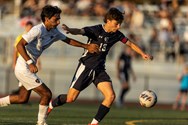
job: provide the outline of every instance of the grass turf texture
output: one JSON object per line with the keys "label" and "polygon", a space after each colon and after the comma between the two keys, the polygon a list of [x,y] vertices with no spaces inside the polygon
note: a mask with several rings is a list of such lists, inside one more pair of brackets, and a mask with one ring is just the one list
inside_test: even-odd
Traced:
{"label": "grass turf texture", "polygon": [[[156,106],[157,107],[149,108],[144,108],[139,105],[131,105],[133,106],[129,106],[122,108],[117,108],[113,106],[112,107],[110,111],[100,124],[101,125],[188,125],[188,111],[176,111],[169,109],[160,108]],[[67,104],[63,106],[54,109],[47,120],[48,125],[87,125],[92,119],[96,113],[97,112],[99,103],[95,104],[87,104],[74,103],[70,104]],[[1,107],[0,110],[0,125],[35,125],[36,123],[38,111],[38,104],[35,103],[31,105],[12,105],[8,107]]]}

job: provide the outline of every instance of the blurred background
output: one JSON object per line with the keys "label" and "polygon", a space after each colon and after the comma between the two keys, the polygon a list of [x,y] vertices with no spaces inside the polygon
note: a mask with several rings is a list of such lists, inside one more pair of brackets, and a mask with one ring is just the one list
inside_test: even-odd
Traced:
{"label": "blurred background", "polygon": [[[188,59],[188,0],[0,0],[0,96],[8,94],[18,87],[18,82],[14,75],[14,72],[12,66],[12,59],[15,37],[24,31],[24,26],[27,21],[32,21],[35,25],[41,22],[40,18],[41,8],[47,4],[56,5],[62,9],[61,24],[64,23],[71,27],[81,28],[85,26],[99,24],[103,23],[103,16],[111,6],[118,8],[125,13],[125,19],[122,25],[121,30],[127,37],[131,39],[143,49],[154,56],[154,61],[145,61],[138,55],[134,53],[133,62],[133,67],[137,77],[137,81],[135,82],[131,81],[131,89],[126,97],[126,101],[133,102],[138,102],[139,95],[143,90],[150,89],[156,92],[158,96],[158,103],[165,104],[172,104],[179,90],[179,83],[176,76],[181,73],[184,65]],[[42,67],[38,74],[46,85],[51,89],[54,97],[61,93],[66,93],[68,89],[78,62],[78,60],[83,52],[83,49],[71,47],[60,41],[55,43],[42,54],[41,59]],[[118,95],[120,90],[120,83],[117,77],[117,72],[116,68],[117,59],[123,48],[121,43],[117,43],[111,50],[108,56],[106,66],[107,71],[111,77],[116,94]],[[78,99],[83,100],[101,100],[101,95],[95,87],[94,85],[91,85],[81,93]],[[66,35],[85,43],[88,40],[82,36],[78,36]],[[31,96],[35,97],[37,96],[34,92]],[[62,28],[60,24],[58,28]]]}

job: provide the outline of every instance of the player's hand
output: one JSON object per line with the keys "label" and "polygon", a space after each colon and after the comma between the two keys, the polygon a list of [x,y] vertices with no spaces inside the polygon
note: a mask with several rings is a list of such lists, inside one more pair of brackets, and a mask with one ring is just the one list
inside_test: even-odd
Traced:
{"label": "player's hand", "polygon": [[99,46],[96,44],[88,44],[87,49],[89,53],[99,53]]}
{"label": "player's hand", "polygon": [[68,35],[70,32],[69,31],[69,27],[67,25],[63,24],[62,25],[62,29],[65,30],[65,31]]}
{"label": "player's hand", "polygon": [[36,65],[32,63],[33,64],[27,65],[29,66],[29,70],[33,73],[37,73],[38,71],[38,69]]}
{"label": "player's hand", "polygon": [[145,55],[142,55],[142,58],[146,60],[153,60],[153,56],[147,54],[143,54]]}

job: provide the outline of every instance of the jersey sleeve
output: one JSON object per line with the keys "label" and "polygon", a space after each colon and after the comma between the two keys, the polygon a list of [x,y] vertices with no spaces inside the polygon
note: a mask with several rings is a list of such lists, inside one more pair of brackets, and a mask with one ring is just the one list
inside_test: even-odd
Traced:
{"label": "jersey sleeve", "polygon": [[127,37],[123,37],[121,40],[121,42],[125,44],[128,40],[128,38]]}
{"label": "jersey sleeve", "polygon": [[39,36],[39,35],[41,32],[42,31],[38,28],[34,27],[27,33],[22,35],[22,37],[28,44],[30,42],[38,36]]}
{"label": "jersey sleeve", "polygon": [[121,31],[117,31],[118,36],[119,40],[120,41],[125,44],[128,40],[128,39]]}
{"label": "jersey sleeve", "polygon": [[67,38],[62,31],[57,28],[58,36],[60,38],[57,38],[63,41]]}
{"label": "jersey sleeve", "polygon": [[95,33],[97,32],[96,29],[97,29],[96,26],[91,26],[89,27],[85,27],[83,28],[85,33],[84,32],[83,36],[86,36],[93,39],[96,39],[96,37]]}

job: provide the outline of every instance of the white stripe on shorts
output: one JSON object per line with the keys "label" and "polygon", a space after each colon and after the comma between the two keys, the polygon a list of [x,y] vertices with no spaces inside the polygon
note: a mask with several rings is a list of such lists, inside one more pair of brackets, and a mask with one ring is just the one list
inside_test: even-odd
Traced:
{"label": "white stripe on shorts", "polygon": [[85,65],[84,65],[81,63],[74,77],[74,79],[72,83],[70,88],[72,88],[79,77],[84,70],[85,69]]}

